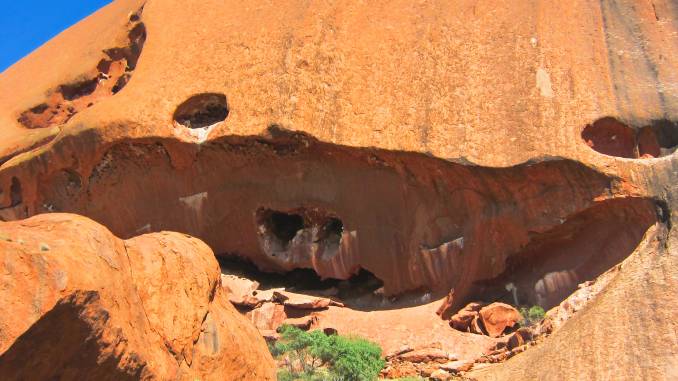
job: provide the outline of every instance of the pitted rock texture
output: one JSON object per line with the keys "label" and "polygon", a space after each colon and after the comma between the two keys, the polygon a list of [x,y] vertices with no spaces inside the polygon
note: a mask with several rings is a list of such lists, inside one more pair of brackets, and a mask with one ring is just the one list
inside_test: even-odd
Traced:
{"label": "pitted rock texture", "polygon": [[182,234],[165,232],[146,235],[123,241],[112,235],[107,229],[84,217],[66,214],[47,214],[16,222],[0,223],[0,269],[4,275],[0,280],[0,295],[4,312],[0,317],[0,371],[3,380],[80,379],[129,380],[273,380],[274,365],[263,340],[255,329],[230,304],[222,290],[218,265],[210,249],[200,241]]}
{"label": "pitted rock texture", "polygon": [[[177,230],[202,238],[218,255],[239,255],[272,272],[312,267],[321,277],[345,278],[364,268],[383,281],[385,295],[396,295],[409,290],[432,290],[453,296],[447,305],[455,312],[470,300],[503,299],[507,282],[515,285],[519,302],[557,305],[581,284],[625,260],[640,257],[663,262],[609,284],[610,293],[642,290],[636,279],[652,279],[665,293],[645,293],[645,299],[611,299],[607,305],[616,308],[650,316],[658,305],[674,305],[678,287],[671,273],[678,194],[674,137],[678,115],[678,4],[668,0],[550,1],[456,2],[263,2],[151,0],[118,0],[61,34],[0,75],[0,220],[17,220],[45,212],[75,212],[95,219],[123,238],[154,231]],[[671,359],[678,351],[678,343],[669,338],[661,347],[651,344],[606,346],[621,337],[637,338],[643,326],[611,312],[608,323],[596,325],[595,333],[605,340],[588,342],[580,358],[604,358],[611,368],[576,374],[567,369],[573,336],[592,328],[567,322],[553,349],[545,366],[530,365],[532,373],[559,363],[553,378],[669,378],[671,367],[658,371],[641,366],[660,356]],[[135,22],[144,24],[146,37],[132,75],[122,91],[108,94],[49,127],[32,129],[20,122],[22,113],[44,103],[48,94],[89,76],[108,48],[130,46],[129,29]],[[633,131],[620,134],[586,129],[610,117]],[[676,332],[669,313],[651,323],[659,332]],[[292,216],[276,231],[260,211]],[[583,308],[580,315],[596,318],[607,314],[600,302]],[[637,246],[656,228],[660,250]],[[81,295],[75,301],[95,300]]]}

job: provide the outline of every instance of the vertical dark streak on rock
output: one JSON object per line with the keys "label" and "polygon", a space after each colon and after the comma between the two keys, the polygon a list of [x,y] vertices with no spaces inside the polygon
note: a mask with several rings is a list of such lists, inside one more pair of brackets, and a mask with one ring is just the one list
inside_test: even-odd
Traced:
{"label": "vertical dark streak on rock", "polygon": [[617,110],[621,110],[620,98],[619,85],[617,84],[621,81],[617,81],[615,77],[616,69],[617,65],[612,51],[610,46],[612,45],[608,31],[609,29],[609,22],[607,13],[606,8],[606,0],[600,0],[600,5],[601,19],[603,26],[603,32],[608,53],[607,55],[608,61],[608,65],[610,69],[610,73],[613,87],[615,92],[616,106]]}
{"label": "vertical dark streak on rock", "polygon": [[[645,45],[642,30],[639,29],[636,21],[639,17],[628,17],[623,11],[625,8],[631,12],[636,12],[635,7],[620,5],[617,0],[601,0],[601,11],[606,41],[608,49],[608,59],[617,100],[617,107],[621,112],[620,101],[623,100],[630,104],[629,93],[631,85],[627,83],[623,65],[616,56],[621,49],[616,48],[614,40],[612,37],[615,33],[614,27],[618,24],[624,28],[619,31],[631,38],[632,47],[637,49],[642,55],[642,62],[638,63],[646,67],[641,71],[639,67],[634,68],[636,72],[645,73],[650,74],[648,80],[652,83],[656,91],[655,93],[658,99],[661,114],[654,117],[664,117],[667,115],[666,108],[666,102],[663,93],[659,90],[661,86],[658,73],[657,65],[649,55]],[[624,115],[625,118],[637,123],[637,115]]]}
{"label": "vertical dark streak on rock", "polygon": [[659,21],[659,18],[657,12],[656,7],[653,1],[652,5],[654,16],[656,21]]}

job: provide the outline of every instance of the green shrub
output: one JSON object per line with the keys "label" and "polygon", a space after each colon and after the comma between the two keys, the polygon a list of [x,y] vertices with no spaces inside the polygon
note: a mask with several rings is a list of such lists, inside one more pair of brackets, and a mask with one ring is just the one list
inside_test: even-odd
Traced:
{"label": "green shrub", "polygon": [[295,381],[297,376],[293,373],[287,369],[279,369],[277,372],[277,381]]}
{"label": "green shrub", "polygon": [[331,367],[332,371],[347,381],[364,381],[376,379],[380,371],[385,365],[384,361],[381,357],[381,348],[375,344],[366,340],[359,338],[349,338],[338,336],[331,336],[336,338],[335,343],[335,353]]}
{"label": "green shrub", "polygon": [[536,322],[540,321],[544,318],[545,314],[545,313],[544,309],[540,306],[536,305],[530,308],[528,313],[528,317],[531,321]]}
{"label": "green shrub", "polygon": [[539,305],[535,305],[529,308],[525,306],[520,307],[520,312],[523,318],[520,325],[527,326],[540,322],[545,316],[545,312],[543,308]]}
{"label": "green shrub", "polygon": [[275,357],[284,357],[289,368],[278,373],[278,379],[284,381],[299,380],[312,381],[319,380],[368,381],[376,379],[385,362],[381,357],[381,348],[377,345],[362,338],[333,335],[327,335],[320,331],[306,332],[291,326],[283,326],[280,330],[281,337],[275,345],[268,346],[271,352]]}

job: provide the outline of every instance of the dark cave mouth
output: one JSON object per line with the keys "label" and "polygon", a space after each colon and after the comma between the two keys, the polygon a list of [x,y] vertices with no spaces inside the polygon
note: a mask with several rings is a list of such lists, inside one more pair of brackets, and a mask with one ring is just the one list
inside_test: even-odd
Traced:
{"label": "dark cave mouth", "polygon": [[276,211],[264,211],[262,216],[260,222],[265,228],[273,238],[280,242],[282,246],[287,247],[298,232],[304,228],[304,221],[301,215],[293,213],[290,214]]}
{"label": "dark cave mouth", "polygon": [[645,126],[636,128],[611,117],[606,117],[597,120],[591,124],[587,125],[582,131],[581,136],[585,143],[594,150],[605,155],[625,158],[638,159],[656,158],[671,155],[678,147],[678,122],[667,120],[655,120]]}
{"label": "dark cave mouth", "polygon": [[344,232],[344,225],[342,220],[334,214],[317,208],[298,208],[286,211],[275,210],[261,207],[255,213],[255,219],[262,250],[270,257],[281,261],[306,262],[311,261],[313,256],[319,256],[325,258],[333,256],[339,252]]}
{"label": "dark cave mouth", "polygon": [[176,123],[187,128],[195,129],[208,127],[217,123],[224,121],[227,117],[229,113],[229,108],[226,96],[220,93],[201,93],[190,97],[179,105],[175,111],[173,118]]}

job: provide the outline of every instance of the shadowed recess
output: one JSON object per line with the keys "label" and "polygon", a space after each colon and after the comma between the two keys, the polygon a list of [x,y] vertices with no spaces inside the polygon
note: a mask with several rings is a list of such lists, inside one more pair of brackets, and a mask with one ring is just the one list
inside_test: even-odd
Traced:
{"label": "shadowed recess", "polygon": [[667,120],[661,120],[653,121],[650,125],[639,128],[631,127],[612,117],[605,117],[594,122],[583,129],[581,136],[587,145],[598,152],[606,155],[627,158],[653,158],[665,156],[672,154],[678,145],[678,124]]}
{"label": "shadowed recess", "polygon": [[[569,243],[603,242],[586,234],[605,231],[605,224],[631,230],[625,237],[637,237],[655,220],[655,203],[642,199],[608,200],[613,179],[577,162],[561,159],[531,163],[505,168],[467,166],[414,153],[347,147],[324,143],[302,133],[279,133],[268,136],[228,136],[206,141],[195,151],[195,144],[168,139],[129,141],[116,144],[98,154],[90,173],[72,165],[72,156],[81,157],[86,152],[72,150],[83,145],[63,140],[49,155],[61,155],[68,160],[51,160],[63,164],[38,175],[23,176],[19,167],[0,174],[0,186],[8,190],[13,175],[24,189],[20,204],[13,206],[8,197],[0,201],[0,219],[16,219],[49,211],[77,213],[95,219],[123,238],[151,231],[179,231],[201,238],[217,253],[231,253],[250,260],[262,271],[286,273],[297,269],[312,269],[320,278],[349,279],[364,269],[382,281],[384,296],[401,295],[411,291],[447,294],[454,287],[456,300],[462,301],[477,290],[478,281],[497,279],[509,269],[531,269],[540,261],[557,263],[562,256],[587,264],[593,251],[604,252],[603,248],[584,245],[585,250]],[[549,272],[576,269],[576,264],[520,275],[534,285]],[[191,152],[190,166],[174,167],[170,147],[176,152]],[[635,243],[623,241],[621,256],[604,262],[603,268],[616,264],[633,250]],[[623,237],[609,236],[609,245],[616,245]],[[587,274],[578,275],[577,281],[589,279]],[[553,249],[539,249],[551,241]],[[46,171],[36,160],[37,171]],[[125,208],[109,207],[122,202]]]}
{"label": "shadowed recess", "polygon": [[174,119],[176,123],[188,128],[203,128],[225,120],[229,112],[226,95],[217,93],[205,93],[192,96],[188,99],[178,106],[174,114]]}

